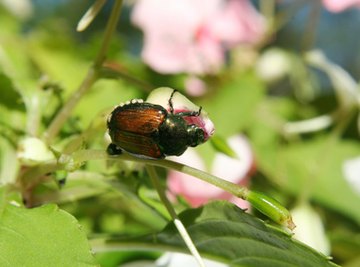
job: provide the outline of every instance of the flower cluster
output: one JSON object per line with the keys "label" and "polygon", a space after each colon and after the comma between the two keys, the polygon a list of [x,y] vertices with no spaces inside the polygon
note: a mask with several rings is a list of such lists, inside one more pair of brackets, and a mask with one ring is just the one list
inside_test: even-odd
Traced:
{"label": "flower cluster", "polygon": [[263,18],[247,0],[140,0],[136,2],[132,16],[132,22],[144,31],[144,47],[142,53],[143,60],[152,68],[161,73],[173,73],[208,74],[217,73],[224,63],[226,50],[240,43],[248,43],[252,44],[258,42],[265,30],[265,22]]}

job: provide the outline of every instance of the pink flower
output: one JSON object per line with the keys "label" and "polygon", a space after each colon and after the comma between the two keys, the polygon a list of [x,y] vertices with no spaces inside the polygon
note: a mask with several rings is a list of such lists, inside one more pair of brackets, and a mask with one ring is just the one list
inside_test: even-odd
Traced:
{"label": "pink flower", "polygon": [[207,90],[205,82],[201,79],[193,75],[189,76],[188,76],[185,81],[185,89],[188,94],[192,96],[200,96],[205,93],[206,89]]}
{"label": "pink flower", "polygon": [[[232,149],[234,150],[238,157],[237,159],[229,157],[221,153],[216,154],[211,170],[212,174],[224,179],[240,185],[245,185],[248,183],[248,179],[252,173],[255,167],[253,154],[250,146],[245,137],[238,135],[230,138],[228,142]],[[233,196],[219,188],[188,175],[174,171],[170,171],[168,177],[168,188],[170,192],[175,195],[181,195],[194,207],[204,204],[211,200],[220,199],[226,199],[236,204],[242,208],[249,208],[248,203],[243,200]],[[206,170],[205,164],[200,156],[196,153],[195,149],[190,148],[183,155],[173,159],[189,166],[197,168],[201,170]]]}
{"label": "pink flower", "polygon": [[137,0],[132,16],[132,22],[144,31],[144,47],[142,53],[143,60],[155,70],[161,73],[178,73],[182,72],[194,74],[216,73],[224,63],[225,58],[224,51],[240,43],[254,43],[258,41],[264,32],[265,23],[263,19],[247,0]]}
{"label": "pink flower", "polygon": [[323,0],[323,5],[330,11],[335,13],[344,11],[344,10],[349,8],[356,7],[360,8],[360,0]]}

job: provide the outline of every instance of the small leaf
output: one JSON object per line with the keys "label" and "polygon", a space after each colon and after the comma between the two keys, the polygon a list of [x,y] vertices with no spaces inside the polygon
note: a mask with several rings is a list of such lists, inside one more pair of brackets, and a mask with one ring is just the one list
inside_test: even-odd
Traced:
{"label": "small leaf", "polygon": [[8,77],[4,74],[0,72],[0,83],[1,93],[0,104],[10,109],[25,110],[25,107],[22,99],[20,94],[16,90],[12,82],[9,77]]}
{"label": "small leaf", "polygon": [[14,147],[9,141],[5,139],[0,136],[0,148],[1,146],[0,155],[0,184],[5,185],[3,184],[8,184],[15,183],[17,178],[19,167],[19,162],[17,156],[16,151]]}
{"label": "small leaf", "polygon": [[235,152],[228,144],[225,140],[217,135],[214,135],[210,140],[213,147],[218,151],[225,154],[226,155],[233,158],[237,158],[237,156]]}
{"label": "small leaf", "polygon": [[48,205],[32,209],[19,208],[9,204],[2,208],[0,216],[0,249],[1,253],[0,262],[0,266],[97,266],[84,233],[73,216],[60,209],[55,205]]}
{"label": "small leaf", "polygon": [[90,25],[102,8],[103,6],[106,2],[106,0],[97,0],[87,11],[80,20],[77,26],[77,29],[75,29],[79,32],[83,31]]}

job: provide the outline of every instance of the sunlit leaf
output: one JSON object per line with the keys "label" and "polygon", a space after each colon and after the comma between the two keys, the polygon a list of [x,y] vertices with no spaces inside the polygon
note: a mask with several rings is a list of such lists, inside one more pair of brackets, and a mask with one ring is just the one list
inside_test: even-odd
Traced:
{"label": "sunlit leaf", "polygon": [[0,262],[0,266],[97,266],[87,241],[86,236],[73,216],[60,209],[54,205],[47,205],[42,207],[31,209],[27,209],[3,204],[0,222],[0,233],[1,237],[0,246],[1,253]]}

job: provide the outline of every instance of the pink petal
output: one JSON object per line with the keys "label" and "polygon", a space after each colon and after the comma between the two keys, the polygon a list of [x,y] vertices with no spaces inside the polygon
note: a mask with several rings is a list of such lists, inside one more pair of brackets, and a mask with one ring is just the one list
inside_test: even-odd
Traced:
{"label": "pink petal", "polygon": [[205,82],[201,79],[195,76],[191,75],[192,76],[188,76],[185,81],[185,88],[187,93],[192,96],[199,96],[203,95],[206,91],[206,86]]}
{"label": "pink petal", "polygon": [[217,15],[214,19],[210,20],[208,26],[216,37],[228,46],[233,46],[240,43],[254,43],[258,42],[265,32],[266,28],[265,20],[255,9],[248,0],[229,0],[222,10]]}
{"label": "pink petal", "polygon": [[[249,207],[248,203],[243,201],[220,189],[212,185],[190,176],[174,171],[170,171],[168,177],[168,188],[172,193],[181,195],[193,206],[198,206],[215,199],[227,199],[242,208],[247,208]],[[235,136],[229,139],[229,144],[238,155],[239,159],[233,159],[222,154],[218,153],[215,158],[213,165],[213,174],[219,177],[237,184],[246,185],[249,175],[254,167],[254,161],[251,149],[246,139],[242,136]],[[176,161],[202,170],[205,169],[204,163],[199,155],[194,151],[196,150],[190,148],[181,156],[173,159]]]}
{"label": "pink petal", "polygon": [[335,13],[344,11],[344,10],[352,7],[356,7],[360,8],[360,0],[323,0],[323,5],[330,11]]}
{"label": "pink petal", "polygon": [[254,167],[254,157],[250,146],[247,140],[243,135],[237,135],[232,137],[227,141],[236,154],[238,158],[231,158],[225,154],[219,153],[216,156],[214,160],[211,173],[219,177],[237,184],[241,184],[243,180],[247,178],[252,171]]}
{"label": "pink petal", "polygon": [[188,58],[187,72],[189,73],[198,74],[215,73],[219,71],[221,67],[224,63],[224,50],[220,41],[215,37],[206,28],[202,27],[198,31],[196,35],[196,41],[193,46]]}
{"label": "pink petal", "polygon": [[242,0],[232,0],[228,1],[220,0],[140,0],[136,2],[132,17],[132,22],[144,31],[144,45],[142,56],[145,62],[155,70],[162,73],[176,73],[183,72],[195,74],[217,73],[224,63],[224,49],[223,44],[232,45],[239,42],[255,42],[263,32],[264,24],[262,19],[248,1]]}
{"label": "pink petal", "polygon": [[[195,207],[203,204],[209,201],[209,199],[214,199],[224,191],[212,185],[202,181],[192,176],[175,171],[170,171],[168,177],[167,184],[168,182],[168,189],[174,194],[182,195],[191,205]],[[173,160],[187,165],[201,170],[205,170],[205,166],[203,161],[201,157],[197,154],[193,148],[189,148],[184,154],[179,157],[173,158]]]}
{"label": "pink petal", "polygon": [[142,53],[143,60],[152,68],[161,73],[178,73],[183,72],[193,74],[212,74],[218,72],[224,64],[225,58],[225,48],[235,45],[241,42],[253,43],[258,41],[264,33],[265,21],[247,0],[137,0],[132,15],[132,22],[144,31],[144,45]]}
{"label": "pink petal", "polygon": [[[144,34],[144,48],[142,54],[144,61],[157,71],[164,73],[174,73],[183,71],[187,63],[186,61],[189,48],[192,45],[193,33],[199,27],[200,19],[197,15],[196,10],[192,9],[190,1],[164,0],[141,0],[137,1],[132,14],[132,22],[143,30]],[[183,18],[186,13],[186,19]]]}
{"label": "pink petal", "polygon": [[160,73],[168,74],[184,72],[187,64],[187,60],[189,51],[189,45],[185,43],[181,40],[177,40],[171,36],[164,43],[162,36],[150,35],[145,35],[144,44],[142,55],[144,62],[148,64],[151,68]]}
{"label": "pink petal", "polygon": [[240,198],[232,196],[230,196],[232,197],[228,200],[233,203],[239,207],[241,208],[249,211],[251,208],[251,206],[249,202]]}

